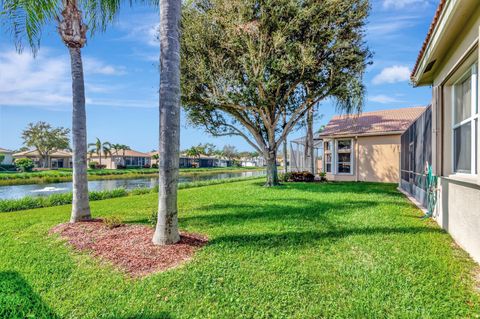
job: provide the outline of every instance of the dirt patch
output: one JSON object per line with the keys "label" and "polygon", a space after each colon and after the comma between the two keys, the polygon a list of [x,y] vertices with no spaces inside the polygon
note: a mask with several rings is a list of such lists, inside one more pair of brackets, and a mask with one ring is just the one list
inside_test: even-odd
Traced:
{"label": "dirt patch", "polygon": [[159,246],[153,245],[152,240],[154,228],[143,225],[123,225],[120,227],[109,229],[101,220],[91,220],[93,221],[74,223],[65,223],[52,228],[50,232],[58,234],[69,243],[77,249],[83,251],[89,251],[93,256],[102,258],[107,260],[134,277],[143,276],[156,272],[166,270],[175,267],[192,258],[196,250],[206,244],[207,238],[201,235],[189,233],[181,232],[181,239],[179,243],[173,245]]}

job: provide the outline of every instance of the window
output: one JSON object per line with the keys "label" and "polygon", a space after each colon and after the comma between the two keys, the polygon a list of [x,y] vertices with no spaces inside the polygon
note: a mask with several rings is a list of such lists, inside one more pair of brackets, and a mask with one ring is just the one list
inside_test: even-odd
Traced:
{"label": "window", "polygon": [[324,144],[324,149],[325,157],[324,155],[325,161],[324,167],[326,173],[332,173],[332,154],[333,142],[331,141],[326,141]]}
{"label": "window", "polygon": [[453,154],[453,171],[456,173],[473,174],[477,174],[477,169],[476,165],[477,159],[478,114],[478,107],[477,98],[478,94],[477,73],[477,66],[473,65],[467,73],[453,86],[453,126],[452,130]]}
{"label": "window", "polygon": [[338,162],[337,172],[340,174],[348,174],[352,173],[352,151],[351,153],[352,140],[338,140],[337,143],[337,164]]}

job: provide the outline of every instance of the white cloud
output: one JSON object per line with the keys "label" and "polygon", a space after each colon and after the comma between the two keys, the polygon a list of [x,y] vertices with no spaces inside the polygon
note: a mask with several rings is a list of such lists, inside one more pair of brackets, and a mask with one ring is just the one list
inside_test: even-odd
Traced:
{"label": "white cloud", "polygon": [[[71,81],[69,57],[65,54],[57,55],[47,48],[42,48],[35,59],[30,53],[19,54],[12,50],[0,51],[0,105],[11,106],[30,106],[53,110],[64,110],[71,105]],[[86,83],[87,93],[105,93],[117,90],[118,86],[111,84],[102,84],[92,75],[111,76],[125,74],[125,68],[106,64],[95,58],[84,58],[84,70],[89,79]]]}
{"label": "white cloud", "polygon": [[108,75],[122,75],[126,74],[126,68],[122,66],[115,66],[103,63],[103,62],[95,58],[87,57],[83,59],[84,61],[84,69],[85,73],[93,74]]}
{"label": "white cloud", "polygon": [[432,0],[383,0],[383,7],[387,9],[391,8],[400,9],[404,8],[408,6],[416,6],[418,7],[419,5],[423,6],[427,5],[432,2],[430,1]]}
{"label": "white cloud", "polygon": [[71,88],[68,71],[70,67],[64,56],[47,57],[48,50],[42,49],[35,60],[30,54],[25,53],[20,55],[13,51],[8,51],[0,52],[0,105],[10,105],[41,106],[49,108],[55,105],[64,104],[71,100],[69,92]]}
{"label": "white cloud", "polygon": [[380,37],[404,34],[405,29],[414,28],[418,23],[422,21],[422,17],[413,15],[397,15],[395,16],[390,16],[386,18],[378,19],[374,22],[367,25],[367,32],[370,37],[374,37],[376,39]]}
{"label": "white cloud", "polygon": [[384,68],[382,71],[373,78],[372,82],[377,85],[380,84],[390,83],[394,83],[408,81],[410,78],[410,69],[406,66],[395,65],[393,66]]}
{"label": "white cloud", "polygon": [[379,95],[375,95],[368,98],[369,101],[375,102],[383,104],[395,103],[402,102],[402,101],[395,98],[394,97],[381,94]]}

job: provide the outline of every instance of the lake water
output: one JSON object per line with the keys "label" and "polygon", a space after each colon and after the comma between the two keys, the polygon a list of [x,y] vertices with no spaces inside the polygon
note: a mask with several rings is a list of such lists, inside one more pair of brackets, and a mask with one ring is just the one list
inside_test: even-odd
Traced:
{"label": "lake water", "polygon": [[[28,196],[34,197],[41,196],[47,196],[52,194],[63,193],[72,191],[72,182],[62,182],[60,183],[40,184],[22,185],[0,186],[0,199],[16,199]],[[144,178],[122,179],[102,180],[88,181],[89,191],[112,190],[112,189],[123,188],[129,190],[137,188],[152,188],[159,184],[157,176]],[[179,177],[179,183],[219,179],[234,178],[260,176],[266,175],[264,171],[247,171],[243,172],[212,173],[184,175]]]}

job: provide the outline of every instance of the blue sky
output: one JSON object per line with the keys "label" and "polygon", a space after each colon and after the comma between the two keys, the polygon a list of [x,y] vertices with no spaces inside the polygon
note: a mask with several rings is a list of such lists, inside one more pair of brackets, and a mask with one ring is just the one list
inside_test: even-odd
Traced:
{"label": "blue sky", "polygon": [[[114,143],[126,144],[139,151],[149,151],[156,148],[158,143],[158,73],[155,66],[159,50],[154,31],[158,21],[157,13],[144,7],[126,8],[122,9],[119,19],[105,32],[89,39],[87,46],[83,51],[87,97],[87,120],[89,141],[94,141],[95,137]],[[21,132],[29,122],[46,121],[55,126],[71,127],[71,85],[68,52],[53,27],[44,30],[41,48],[35,60],[27,48],[21,55],[17,54],[8,34],[0,30],[0,148],[17,149],[22,146]],[[367,43],[374,53],[373,64],[368,69],[364,80],[367,88],[366,101],[364,111],[370,111],[423,105],[427,105],[431,98],[430,88],[414,88],[408,83],[409,76],[439,0],[372,0],[372,8],[367,27]],[[211,142],[221,147],[226,144],[231,144],[242,150],[251,150],[250,146],[240,137],[213,138],[199,129],[187,127],[182,117],[181,149],[200,143]],[[324,116],[315,125],[325,124],[336,111],[328,101],[321,104],[319,111]],[[290,134],[289,139],[303,136],[302,130]]]}

